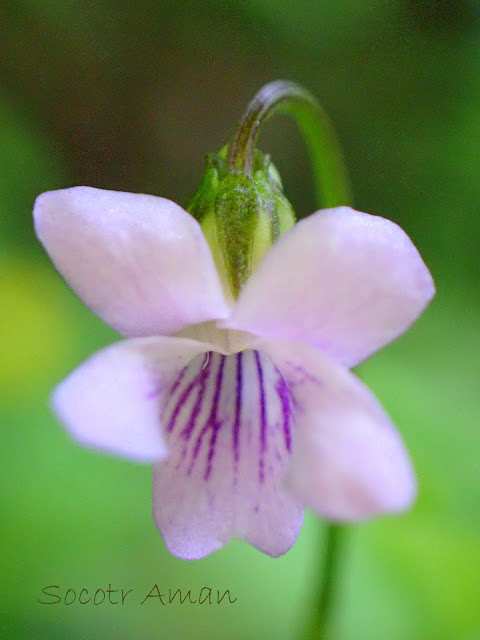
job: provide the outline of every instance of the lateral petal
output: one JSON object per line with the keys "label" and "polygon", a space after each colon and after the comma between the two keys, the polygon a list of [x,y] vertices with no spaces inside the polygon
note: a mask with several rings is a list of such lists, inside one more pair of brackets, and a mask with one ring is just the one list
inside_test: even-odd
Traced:
{"label": "lateral petal", "polygon": [[171,381],[186,364],[200,353],[206,351],[206,346],[201,343],[185,339],[161,337],[129,340],[112,345],[94,355],[69,375],[55,390],[52,399],[54,411],[73,437],[83,445],[107,451],[139,461],[154,461],[165,456],[167,451],[161,426],[161,409],[163,393]]}
{"label": "lateral petal", "polygon": [[276,341],[263,344],[262,348],[269,354],[288,385],[292,398],[296,426],[287,484],[303,502],[327,519],[346,521],[361,520],[381,513],[402,511],[410,506],[416,495],[416,482],[406,450],[400,436],[387,415],[369,389],[355,376],[319,351],[306,345]]}

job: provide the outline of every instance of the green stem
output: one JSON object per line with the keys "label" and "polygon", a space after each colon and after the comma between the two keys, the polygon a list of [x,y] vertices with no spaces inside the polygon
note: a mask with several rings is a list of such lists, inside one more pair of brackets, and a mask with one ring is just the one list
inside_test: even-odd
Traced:
{"label": "green stem", "polygon": [[338,586],[341,563],[342,552],[344,545],[344,539],[348,529],[344,526],[330,524],[326,526],[323,554],[323,565],[319,580],[318,597],[316,597],[310,624],[306,629],[305,640],[325,640],[331,636],[331,623],[332,613],[335,603],[335,597]]}
{"label": "green stem", "polygon": [[327,116],[316,99],[302,87],[293,82],[283,81],[276,81],[266,85],[257,93],[248,106],[238,128],[229,150],[229,169],[252,174],[255,148],[263,125],[275,112],[287,114],[295,120],[301,132],[308,149],[313,168],[316,198],[319,205],[325,208],[351,204],[351,192],[339,145],[333,128]]}
{"label": "green stem", "polygon": [[[325,208],[351,204],[351,192],[340,148],[333,128],[327,116],[318,102],[310,93],[296,83],[285,81],[276,81],[266,85],[256,94],[246,110],[229,149],[228,164],[231,171],[243,172],[251,175],[253,169],[255,149],[263,124],[276,112],[287,114],[296,121],[309,151],[313,169],[316,198],[319,206]],[[339,563],[345,527],[329,524],[327,526],[318,596],[306,638],[324,640],[329,636],[331,616],[338,584]]]}

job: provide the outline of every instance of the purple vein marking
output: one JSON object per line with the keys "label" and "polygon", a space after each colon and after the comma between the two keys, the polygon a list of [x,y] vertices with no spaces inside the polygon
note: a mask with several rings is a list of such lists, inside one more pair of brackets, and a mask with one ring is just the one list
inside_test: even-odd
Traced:
{"label": "purple vein marking", "polygon": [[264,480],[264,457],[266,449],[266,431],[267,427],[266,416],[266,407],[263,371],[259,351],[254,351],[258,374],[260,409],[260,449],[259,472],[259,479],[262,484]]}
{"label": "purple vein marking", "polygon": [[188,369],[188,366],[185,366],[181,371],[179,375],[172,386],[169,392],[170,397],[171,396],[175,393],[182,381]]}
{"label": "purple vein marking", "polygon": [[188,365],[182,369],[172,385],[166,394],[166,399],[165,414],[169,413],[169,407],[174,403],[175,399],[175,394],[189,369]]}
{"label": "purple vein marking", "polygon": [[204,479],[208,480],[211,472],[213,459],[215,454],[215,446],[219,430],[223,424],[217,420],[217,409],[221,391],[223,371],[226,358],[227,357],[222,355],[217,379],[217,386],[215,392],[210,420],[210,422],[212,429],[212,434],[210,440],[210,444],[207,461],[207,466],[205,472]]}
{"label": "purple vein marking", "polygon": [[[195,386],[198,384],[202,377],[203,370],[201,368],[200,370],[190,383],[187,385],[181,394],[179,399],[176,403],[173,411],[166,431],[170,434],[173,430],[179,414],[181,410],[185,403],[188,399]],[[179,376],[179,379],[183,378],[184,374],[183,369]],[[174,387],[178,389],[177,383],[175,383],[172,388],[173,389]]]}
{"label": "purple vein marking", "polygon": [[151,400],[157,398],[160,394],[163,388],[161,385],[159,385],[153,389],[146,394],[146,399]]}
{"label": "purple vein marking", "polygon": [[242,403],[243,383],[243,373],[242,352],[236,353],[236,389],[235,410],[235,414],[233,428],[233,445],[235,468],[236,471],[237,469],[239,458],[239,445],[240,427]]}
{"label": "purple vein marking", "polygon": [[211,359],[210,356],[203,366],[200,372],[198,393],[190,416],[180,434],[180,436],[184,441],[181,453],[177,460],[176,469],[178,470],[186,457],[189,439],[195,428],[197,419],[202,407],[202,403],[204,398],[205,390],[211,370]]}
{"label": "purple vein marking", "polygon": [[292,413],[290,405],[290,395],[288,387],[283,377],[282,377],[277,368],[278,378],[276,388],[277,394],[280,400],[283,416],[283,429],[285,441],[285,445],[288,452],[291,452],[291,432],[290,428]]}
{"label": "purple vein marking", "polygon": [[[215,385],[215,390],[210,413],[195,443],[192,453],[191,462],[187,473],[190,475],[192,471],[200,449],[205,434],[211,426],[212,428],[218,431],[219,425],[216,428],[216,418],[218,403],[220,396],[223,372],[225,360],[225,356],[220,355],[219,365]],[[211,459],[213,459],[213,451],[211,456],[209,455],[207,470],[209,474],[209,466],[211,469]],[[213,361],[213,353],[211,359]]]}
{"label": "purple vein marking", "polygon": [[199,413],[200,413],[205,392],[205,388],[211,371],[211,364],[212,358],[209,356],[207,362],[203,365],[199,375],[199,389],[195,403],[191,414],[184,428],[181,433],[181,436],[186,440],[188,440],[194,430]]}

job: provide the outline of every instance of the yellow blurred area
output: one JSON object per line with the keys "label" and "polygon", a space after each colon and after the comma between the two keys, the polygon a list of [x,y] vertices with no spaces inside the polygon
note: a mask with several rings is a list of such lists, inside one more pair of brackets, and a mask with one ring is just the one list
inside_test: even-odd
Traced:
{"label": "yellow blurred area", "polygon": [[65,360],[76,340],[73,330],[69,325],[67,312],[58,293],[58,275],[50,268],[46,268],[23,257],[2,257],[0,259],[0,297],[1,303],[0,326],[0,349],[2,364],[0,371],[0,393],[5,396],[6,401],[15,402],[36,390],[45,388],[46,380],[45,366],[48,362],[48,373],[56,370],[56,364]]}

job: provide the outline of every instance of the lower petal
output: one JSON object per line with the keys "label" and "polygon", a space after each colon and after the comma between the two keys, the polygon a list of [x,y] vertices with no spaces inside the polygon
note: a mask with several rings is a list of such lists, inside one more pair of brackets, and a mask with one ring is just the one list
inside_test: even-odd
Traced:
{"label": "lower petal", "polygon": [[359,520],[382,513],[401,511],[409,507],[416,495],[416,483],[406,450],[398,433],[374,396],[358,378],[317,350],[301,344],[281,342],[262,345],[277,366],[289,387],[295,409],[296,431],[287,484],[303,502],[328,519],[347,521]]}
{"label": "lower petal", "polygon": [[97,353],[70,374],[55,390],[52,400],[53,408],[72,436],[82,444],[141,461],[154,461],[165,456],[167,452],[160,424],[160,409],[162,393],[173,377],[193,358],[206,349],[205,345],[196,341],[173,338],[141,338],[117,343]]}
{"label": "lower petal", "polygon": [[302,522],[303,510],[299,501],[283,488],[283,479],[290,455],[293,422],[288,392],[283,379],[268,357],[255,351],[248,350],[232,355],[213,353],[198,357],[180,373],[172,387],[169,400],[164,408],[164,427],[170,456],[154,465],[154,513],[157,524],[171,553],[185,559],[198,559],[222,547],[233,537],[240,537],[270,556],[277,556],[287,551],[296,539]]}

